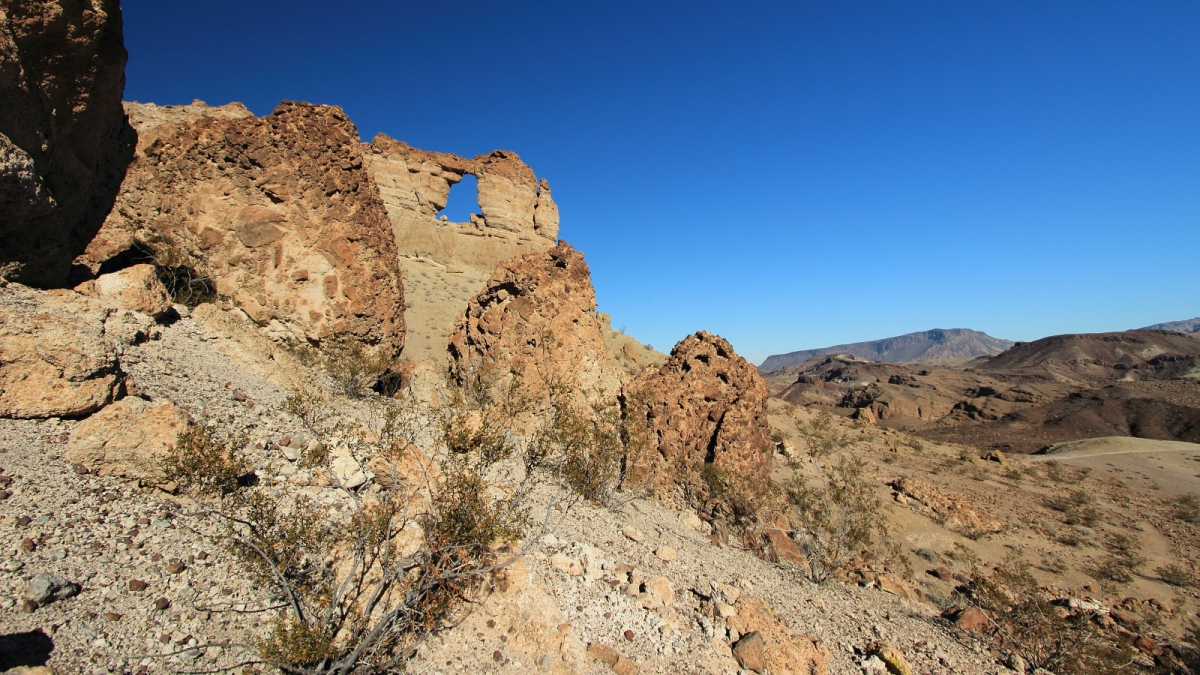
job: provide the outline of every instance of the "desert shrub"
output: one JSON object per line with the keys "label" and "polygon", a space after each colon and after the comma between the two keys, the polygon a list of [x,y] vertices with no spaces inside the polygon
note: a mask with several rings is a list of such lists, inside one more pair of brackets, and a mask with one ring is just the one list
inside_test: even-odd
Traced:
{"label": "desert shrub", "polygon": [[1132,648],[1107,636],[1086,612],[1058,607],[1038,585],[1027,562],[1012,557],[990,575],[982,575],[976,568],[964,598],[989,614],[995,643],[1004,645],[1024,660],[1031,670],[1040,668],[1062,675],[1103,675],[1127,672],[1133,653]]}
{"label": "desert shrub", "polygon": [[848,441],[847,436],[836,428],[833,417],[828,411],[821,410],[808,422],[797,421],[797,428],[807,447],[811,456],[817,459],[828,456],[841,449]]}
{"label": "desert shrub", "polygon": [[1080,489],[1074,491],[1068,495],[1054,496],[1045,499],[1044,503],[1047,507],[1064,514],[1064,522],[1069,525],[1083,525],[1087,527],[1093,527],[1101,520],[1102,515],[1095,507],[1091,506],[1093,498],[1086,490]]}
{"label": "desert shrub", "polygon": [[355,340],[346,340],[329,344],[325,350],[324,366],[341,393],[351,398],[363,398],[370,395],[379,382],[390,372],[395,360],[379,348],[370,348]]}
{"label": "desert shrub", "polygon": [[882,511],[882,503],[873,486],[864,476],[865,465],[860,459],[841,454],[836,463],[821,464],[819,484],[812,486],[797,472],[784,489],[790,502],[795,530],[794,536],[808,564],[808,577],[815,582],[824,582],[845,563],[861,551],[882,543],[887,534]]}
{"label": "desert shrub", "polygon": [[1145,558],[1140,555],[1140,546],[1135,539],[1126,534],[1109,534],[1104,544],[1108,554],[1098,561],[1090,571],[1097,578],[1104,582],[1123,584],[1131,582],[1138,570],[1145,562]]}
{"label": "desert shrub", "polygon": [[238,449],[245,445],[245,438],[222,437],[214,428],[204,425],[191,425],[178,435],[173,452],[163,459],[162,468],[167,480],[175,482],[184,489],[189,489],[204,495],[227,495],[250,483],[254,476],[252,466],[240,456]]}
{"label": "desert shrub", "polygon": [[[317,439],[301,462],[331,479],[351,508],[330,510],[302,495],[288,498],[274,485],[244,485],[235,478],[248,464],[237,455],[238,443],[227,443],[203,428],[182,433],[172,456],[163,463],[202,504],[206,513],[224,523],[222,541],[267,593],[277,610],[269,635],[253,643],[254,662],[294,675],[345,675],[401,671],[421,640],[448,623],[471,591],[516,558],[505,545],[531,533],[532,523],[530,497],[538,484],[555,488],[549,507],[571,504],[580,486],[567,476],[578,469],[584,477],[602,474],[577,467],[577,451],[565,452],[568,468],[555,473],[544,444],[524,443],[511,434],[519,416],[531,413],[528,402],[510,390],[469,385],[448,393],[445,405],[434,409],[407,398],[374,397],[354,407],[356,418],[341,412],[336,403],[311,395],[295,395],[284,405]],[[584,438],[594,444],[597,432],[583,424],[551,416],[538,421],[552,429],[535,429],[534,437]],[[346,484],[334,468],[348,457],[366,470],[361,484]],[[606,430],[606,452],[612,451],[614,431]]]}
{"label": "desert shrub", "polygon": [[1066,474],[1061,464],[1056,460],[1050,460],[1044,463],[1046,477],[1053,482],[1058,483],[1064,482],[1067,478]]}
{"label": "desert shrub", "polygon": [[[154,265],[157,278],[163,283],[174,303],[193,308],[201,304],[215,301],[217,297],[216,286],[213,280],[197,266],[198,262],[186,254],[180,246],[171,238],[163,236],[153,243],[137,243],[130,251],[140,251],[145,256],[144,261]],[[142,260],[131,260],[131,262],[142,262]]]}
{"label": "desert shrub", "polygon": [[1160,580],[1170,585],[1182,588],[1188,588],[1196,585],[1196,580],[1194,572],[1190,569],[1175,563],[1171,563],[1157,568],[1154,570],[1159,576]]}
{"label": "desert shrub", "polygon": [[1172,517],[1183,522],[1191,524],[1196,524],[1200,523],[1200,497],[1195,494],[1189,494],[1178,497],[1170,502],[1171,510],[1170,512]]}

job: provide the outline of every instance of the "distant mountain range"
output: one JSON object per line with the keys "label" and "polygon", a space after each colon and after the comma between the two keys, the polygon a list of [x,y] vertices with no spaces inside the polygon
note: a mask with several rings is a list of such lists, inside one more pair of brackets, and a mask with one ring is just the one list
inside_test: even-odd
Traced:
{"label": "distant mountain range", "polygon": [[1139,330],[1161,330],[1184,333],[1195,334],[1200,334],[1200,316],[1189,320],[1176,321],[1156,324],[1144,328]]}
{"label": "distant mountain range", "polygon": [[1012,346],[1014,342],[989,336],[985,333],[968,329],[935,329],[874,341],[846,344],[769,356],[759,367],[760,372],[769,372],[800,364],[813,357],[832,354],[845,354],[876,361],[899,363],[921,361],[971,358],[1001,352]]}

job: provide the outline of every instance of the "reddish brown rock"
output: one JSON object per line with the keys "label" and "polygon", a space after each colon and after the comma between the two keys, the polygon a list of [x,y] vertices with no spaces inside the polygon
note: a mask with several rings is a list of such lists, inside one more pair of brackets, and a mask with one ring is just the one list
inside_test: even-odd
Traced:
{"label": "reddish brown rock", "polygon": [[127,55],[123,45],[121,12],[118,0],[0,0],[0,265],[13,262],[24,265],[12,278],[39,288],[66,286],[73,257],[83,251],[110,209],[132,154],[135,135],[127,122],[121,104]]}
{"label": "reddish brown rock", "polygon": [[983,611],[972,607],[952,611],[947,616],[952,620],[960,627],[971,632],[982,633],[988,629],[990,624],[988,617]]}
{"label": "reddish brown rock", "polygon": [[354,338],[398,354],[404,343],[403,292],[393,235],[379,192],[365,167],[356,129],[340,108],[285,101],[266,117],[242,116],[243,107],[210,114],[198,103],[177,114],[163,108],[130,106],[131,117],[149,116],[138,123],[154,141],[140,148],[112,212],[80,262],[98,271],[125,258],[154,257],[170,265],[191,267],[212,278],[217,294],[228,297],[258,324],[317,342],[331,338]]}
{"label": "reddish brown rock", "polygon": [[907,477],[902,477],[891,484],[898,492],[906,497],[910,506],[925,511],[937,522],[948,529],[969,536],[1002,531],[1004,526],[997,520],[981,513],[972,503],[964,498],[944,493],[923,480]]}
{"label": "reddish brown rock", "polygon": [[[734,655],[742,667],[755,672],[766,672],[775,675],[825,675],[828,671],[828,662],[832,655],[822,643],[809,637],[793,632],[784,621],[772,615],[761,599],[743,595],[736,601],[736,615],[726,619],[730,628],[744,636],[734,648]],[[742,653],[738,656],[739,645]]]}
{"label": "reddish brown rock", "polygon": [[701,331],[684,339],[675,346],[667,363],[658,369],[644,371],[626,386],[622,395],[623,415],[629,420],[645,423],[651,437],[657,439],[653,452],[644,460],[645,478],[662,492],[682,483],[703,484],[705,471],[741,488],[747,499],[765,489],[771,465],[771,444],[766,416],[767,387],[755,368],[735,353],[730,344],[718,336]]}
{"label": "reddish brown rock", "polygon": [[544,391],[545,381],[570,381],[577,391],[593,393],[602,397],[615,397],[619,381],[609,365],[608,352],[595,311],[596,303],[588,267],[582,255],[564,241],[547,252],[527,255],[502,263],[488,282],[484,290],[472,299],[462,320],[450,339],[450,350],[457,376],[466,377],[472,369],[494,369],[523,373],[525,385],[533,392]]}
{"label": "reddish brown rock", "polygon": [[[533,170],[511,151],[498,150],[470,159],[451,154],[416,149],[380,133],[363,149],[367,165],[378,186],[393,225],[400,255],[433,259],[440,263],[491,271],[500,263],[515,257],[545,250],[554,246],[558,231],[558,210],[551,197],[548,181],[535,177]],[[479,214],[473,214],[468,222],[460,223],[439,219],[439,212],[444,209],[452,186],[460,182],[465,175],[477,176]]]}

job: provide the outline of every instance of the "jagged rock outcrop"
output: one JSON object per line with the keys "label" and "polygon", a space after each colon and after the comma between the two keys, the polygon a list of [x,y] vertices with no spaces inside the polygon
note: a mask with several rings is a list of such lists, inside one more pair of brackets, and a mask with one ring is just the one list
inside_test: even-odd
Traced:
{"label": "jagged rock outcrop", "polygon": [[228,297],[260,326],[278,322],[296,337],[316,341],[348,336],[398,353],[404,342],[403,290],[391,228],[376,186],[365,168],[356,129],[340,108],[285,101],[270,115],[260,118],[246,115],[240,105],[209,109],[200,102],[177,109],[130,104],[130,115],[153,141],[139,149],[111,214],[81,260],[95,271],[152,256],[161,264],[192,267],[209,277],[219,295]]}
{"label": "jagged rock outcrop", "polygon": [[[546,179],[538,180],[531,169],[513,152],[500,150],[470,159],[451,154],[420,150],[380,133],[364,149],[369,169],[378,185],[394,229],[398,248],[402,255],[430,258],[442,264],[491,271],[500,263],[517,256],[546,250],[555,245],[560,218]],[[451,186],[460,182],[467,173],[478,178],[478,202],[481,212],[465,224],[439,220],[438,213],[445,207]]]}
{"label": "jagged rock outcrop", "polygon": [[648,369],[626,385],[622,397],[623,414],[627,420],[645,423],[654,447],[646,461],[648,482],[661,491],[670,491],[676,483],[699,484],[706,468],[745,488],[748,496],[766,486],[771,464],[771,443],[767,420],[767,386],[755,368],[735,353],[731,345],[721,337],[700,330],[675,345],[666,364],[657,369]]}
{"label": "jagged rock outcrop", "polygon": [[94,300],[67,290],[39,291],[17,284],[10,284],[0,289],[0,417],[31,418],[86,415],[99,409],[112,400],[121,379],[117,350],[113,340],[106,336],[106,325],[113,311]]}
{"label": "jagged rock outcrop", "polygon": [[463,378],[479,368],[524,373],[526,385],[533,391],[544,390],[543,376],[559,381],[572,382],[575,390],[609,398],[616,395],[620,380],[612,367],[596,313],[596,302],[589,269],[582,255],[565,242],[543,253],[525,255],[501,264],[488,282],[484,290],[471,300],[465,314],[450,339],[450,350],[456,372]]}
{"label": "jagged rock outcrop", "polygon": [[0,265],[19,262],[23,267],[11,278],[39,288],[66,286],[73,258],[82,252],[107,215],[132,155],[135,133],[126,121],[121,105],[127,54],[123,45],[121,13],[118,0],[0,0]]}

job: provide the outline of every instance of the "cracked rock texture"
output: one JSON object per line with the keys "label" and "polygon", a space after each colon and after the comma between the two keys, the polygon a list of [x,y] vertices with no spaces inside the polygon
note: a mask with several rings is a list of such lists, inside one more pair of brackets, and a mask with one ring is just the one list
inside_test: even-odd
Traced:
{"label": "cracked rock texture", "polygon": [[[535,176],[533,170],[511,151],[499,150],[470,159],[451,154],[416,149],[380,133],[364,148],[367,165],[377,184],[394,228],[398,249],[402,255],[431,259],[443,265],[491,271],[500,263],[516,256],[547,250],[555,244],[559,222],[558,208],[552,200],[548,182]],[[469,173],[478,179],[478,203],[481,213],[473,215],[469,223],[457,223],[438,219],[438,213],[445,207],[450,189]]]}
{"label": "cracked rock texture", "polygon": [[450,339],[450,349],[457,373],[463,378],[475,369],[511,370],[524,374],[526,385],[536,392],[544,387],[542,377],[574,380],[576,391],[591,392],[605,399],[615,397],[620,383],[618,375],[610,363],[608,351],[595,310],[596,302],[589,269],[582,255],[564,241],[546,252],[526,255],[502,263],[479,294],[472,299]]}
{"label": "cracked rock texture", "polygon": [[767,420],[767,387],[755,367],[736,354],[730,344],[718,336],[700,330],[676,344],[666,364],[656,369],[647,369],[626,385],[622,397],[625,418],[644,420],[654,440],[655,450],[647,460],[649,481],[661,492],[671,492],[676,484],[703,482],[701,472],[709,467],[741,481],[752,493],[766,486],[771,466],[770,435]]}
{"label": "cracked rock texture", "polygon": [[140,147],[112,212],[80,261],[97,273],[128,260],[150,257],[173,266],[189,266],[211,277],[218,295],[227,296],[257,324],[280,327],[297,338],[318,341],[351,337],[398,354],[404,343],[403,287],[390,223],[376,187],[365,167],[356,129],[340,108],[285,101],[270,115],[261,118],[244,115],[240,104],[209,110],[201,102],[175,109],[129,104],[130,116],[153,141]]}
{"label": "cracked rock texture", "polygon": [[129,161],[136,137],[121,107],[127,53],[123,45],[121,12],[117,0],[0,0],[0,214],[0,264],[16,262],[24,266],[11,278],[39,288],[66,286],[73,258],[85,248],[110,209]]}
{"label": "cracked rock texture", "polygon": [[67,290],[41,292],[18,284],[9,284],[0,289],[0,417],[31,418],[84,415],[97,410],[112,400],[121,378],[116,344],[106,333],[106,323],[113,312],[94,300]]}

